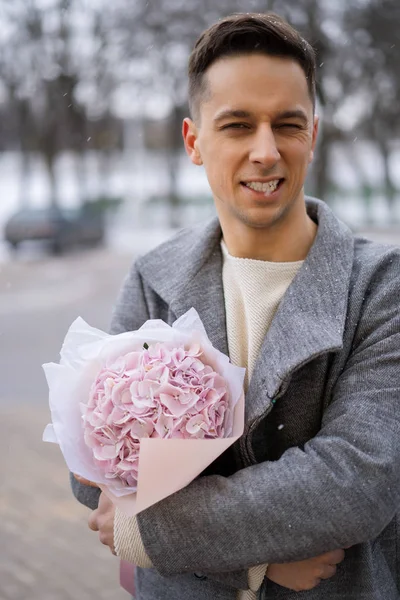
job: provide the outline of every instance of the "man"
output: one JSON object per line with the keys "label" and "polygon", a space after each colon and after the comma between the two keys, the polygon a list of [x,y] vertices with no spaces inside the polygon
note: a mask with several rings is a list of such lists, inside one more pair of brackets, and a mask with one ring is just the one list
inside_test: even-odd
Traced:
{"label": "man", "polygon": [[[315,57],[310,45],[280,17],[269,14],[230,16],[203,32],[192,53],[189,64],[189,98],[192,118],[183,120],[185,150],[194,164],[205,166],[219,219],[182,233],[135,262],[123,288],[112,321],[112,333],[135,329],[149,318],[161,318],[170,324],[194,305],[214,345],[246,370],[246,431],[240,440],[187,487],[129,520],[101,494],[99,506],[89,518],[89,526],[120,556],[137,564],[137,592],[139,600],[234,600],[238,598],[292,599],[300,589],[304,598],[398,599],[400,574],[397,555],[397,511],[400,487],[399,370],[400,348],[400,251],[354,237],[321,201],[304,198],[303,185],[316,143],[318,120],[315,114]],[[85,485],[73,483],[79,500],[93,507],[97,499]]]}

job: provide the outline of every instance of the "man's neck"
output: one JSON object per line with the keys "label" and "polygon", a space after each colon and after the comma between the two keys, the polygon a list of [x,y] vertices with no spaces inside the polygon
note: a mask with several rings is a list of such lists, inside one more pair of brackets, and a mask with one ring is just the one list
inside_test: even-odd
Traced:
{"label": "man's neck", "polygon": [[227,227],[221,222],[223,238],[229,253],[234,257],[255,259],[273,262],[293,262],[300,261],[305,259],[314,241],[317,231],[317,226],[308,215],[305,210],[301,221],[295,219],[297,223],[273,226],[267,229],[258,229],[249,227],[240,223],[235,228]]}

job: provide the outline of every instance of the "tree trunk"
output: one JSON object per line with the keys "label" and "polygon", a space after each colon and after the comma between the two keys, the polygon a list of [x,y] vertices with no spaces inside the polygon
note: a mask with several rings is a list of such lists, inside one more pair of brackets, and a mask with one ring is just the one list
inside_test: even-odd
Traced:
{"label": "tree trunk", "polygon": [[20,171],[21,175],[20,180],[20,191],[19,196],[21,209],[29,206],[29,197],[28,193],[30,188],[31,162],[31,142],[34,135],[32,128],[32,124],[28,101],[15,98],[14,94],[12,94],[13,100],[16,106],[16,115],[17,119],[16,128],[18,133],[20,157]]}
{"label": "tree trunk", "polygon": [[329,176],[330,156],[330,145],[332,141],[326,131],[322,131],[320,137],[315,153],[313,168],[313,194],[317,197],[325,201],[329,201],[329,188],[330,180]]}
{"label": "tree trunk", "polygon": [[169,184],[168,198],[169,214],[169,226],[174,229],[179,227],[181,224],[181,216],[180,211],[181,207],[181,203],[178,191],[178,177],[180,157],[180,152],[174,149],[167,151],[167,165]]}
{"label": "tree trunk", "polygon": [[183,110],[181,105],[175,105],[172,111],[169,122],[169,140],[167,151],[166,160],[169,184],[168,196],[169,214],[169,226],[173,228],[177,228],[182,225],[181,212],[181,201],[178,190],[178,179],[180,164],[180,158],[182,150],[182,143],[181,130]]}
{"label": "tree trunk", "polygon": [[382,138],[378,140],[378,146],[382,157],[384,173],[383,174],[384,190],[385,196],[387,200],[389,210],[389,214],[391,219],[395,216],[394,212],[395,206],[396,191],[391,175],[389,167],[390,153],[389,145],[386,140]]}
{"label": "tree trunk", "polygon": [[112,152],[110,148],[105,148],[98,151],[98,160],[99,158],[101,188],[99,192],[99,196],[107,197],[112,195],[111,186],[112,162]]}
{"label": "tree trunk", "polygon": [[51,153],[46,153],[44,156],[47,169],[49,177],[50,185],[50,191],[51,195],[50,200],[50,205],[55,208],[59,207],[58,189],[57,184],[57,180],[55,172],[55,160],[56,156]]}
{"label": "tree trunk", "polygon": [[20,182],[19,199],[19,203],[21,208],[27,208],[29,205],[29,196],[31,167],[31,156],[29,152],[24,149],[20,149]]}
{"label": "tree trunk", "polygon": [[75,157],[76,177],[78,189],[79,203],[82,206],[87,199],[87,187],[86,156],[83,151],[75,152]]}
{"label": "tree trunk", "polygon": [[359,150],[355,147],[354,143],[347,147],[348,159],[356,174],[358,181],[358,186],[361,196],[365,213],[364,217],[366,224],[373,224],[372,206],[373,194],[371,185],[366,177],[362,164],[362,157]]}

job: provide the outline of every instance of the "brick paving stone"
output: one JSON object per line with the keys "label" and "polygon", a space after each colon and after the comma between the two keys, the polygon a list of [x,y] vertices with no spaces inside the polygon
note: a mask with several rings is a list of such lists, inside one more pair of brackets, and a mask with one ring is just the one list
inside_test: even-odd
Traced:
{"label": "brick paving stone", "polygon": [[69,488],[68,471],[58,446],[41,442],[42,432],[50,417],[46,409],[30,406],[15,407],[10,402],[0,410],[0,600],[129,600],[129,595],[119,587],[118,573],[119,561],[99,542],[97,534],[90,531],[87,525],[89,510],[76,501]]}

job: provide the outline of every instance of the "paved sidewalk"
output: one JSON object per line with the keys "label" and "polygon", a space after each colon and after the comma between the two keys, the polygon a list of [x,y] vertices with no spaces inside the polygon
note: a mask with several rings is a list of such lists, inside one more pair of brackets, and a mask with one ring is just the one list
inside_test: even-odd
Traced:
{"label": "paved sidewalk", "polygon": [[0,408],[0,600],[129,600],[129,595],[119,587],[118,561],[105,546],[100,544],[96,533],[90,531],[87,526],[88,509],[77,502],[69,489],[68,472],[58,446],[41,442],[42,431],[49,419],[47,410],[30,406],[13,409],[10,401],[9,408]]}

